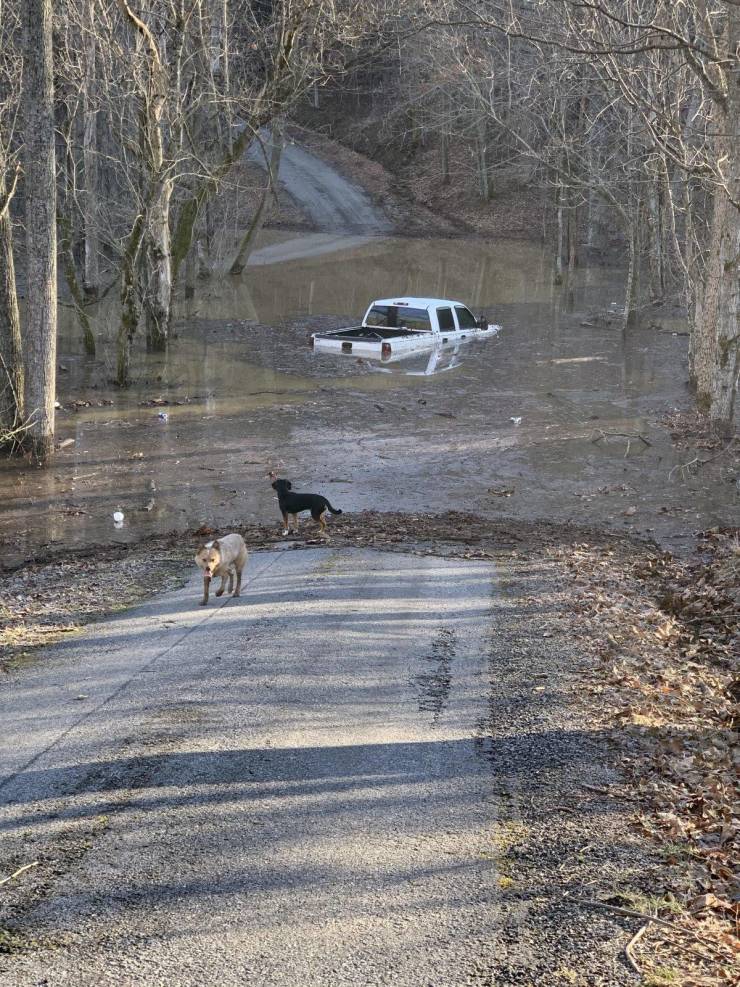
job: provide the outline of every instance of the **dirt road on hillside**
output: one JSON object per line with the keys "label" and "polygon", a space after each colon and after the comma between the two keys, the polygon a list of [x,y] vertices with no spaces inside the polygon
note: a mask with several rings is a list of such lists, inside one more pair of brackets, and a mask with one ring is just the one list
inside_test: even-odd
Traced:
{"label": "dirt road on hillside", "polygon": [[[318,232],[312,235],[302,235],[283,243],[274,244],[254,251],[249,258],[249,266],[260,266],[324,254],[359,246],[372,237],[392,234],[393,226],[381,210],[375,206],[367,192],[358,185],[348,180],[334,168],[294,142],[288,142],[282,152],[279,171],[279,183],[305,211]],[[247,153],[248,159],[266,168],[265,154],[259,144],[253,144]],[[263,132],[262,139],[269,145],[269,130]]]}
{"label": "dirt road on hillside", "polygon": [[[332,167],[294,142],[289,141],[283,148],[278,175],[279,181],[305,210],[319,230],[346,233],[382,234],[391,232],[391,225],[380,209],[375,207],[365,190],[345,178]],[[247,158],[266,168],[265,156],[260,145],[254,142],[247,153]],[[269,130],[262,130],[262,140],[269,146],[270,137]]]}

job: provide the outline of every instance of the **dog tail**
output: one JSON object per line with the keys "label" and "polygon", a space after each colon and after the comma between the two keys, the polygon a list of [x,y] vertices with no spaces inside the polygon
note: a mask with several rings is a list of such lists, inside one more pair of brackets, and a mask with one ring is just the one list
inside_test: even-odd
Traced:
{"label": "dog tail", "polygon": [[334,515],[339,515],[343,513],[341,509],[337,509],[333,508],[327,498],[326,503],[327,507],[330,512]]}

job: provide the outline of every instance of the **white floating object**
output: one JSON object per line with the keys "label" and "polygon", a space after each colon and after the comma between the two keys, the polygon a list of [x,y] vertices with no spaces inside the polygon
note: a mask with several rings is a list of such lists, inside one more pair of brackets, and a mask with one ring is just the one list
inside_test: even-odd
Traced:
{"label": "white floating object", "polygon": [[522,422],[522,417],[511,417],[510,420],[514,425],[518,425]]}
{"label": "white floating object", "polygon": [[112,516],[114,523],[117,525],[122,525],[124,520],[124,513],[120,510],[115,510]]}

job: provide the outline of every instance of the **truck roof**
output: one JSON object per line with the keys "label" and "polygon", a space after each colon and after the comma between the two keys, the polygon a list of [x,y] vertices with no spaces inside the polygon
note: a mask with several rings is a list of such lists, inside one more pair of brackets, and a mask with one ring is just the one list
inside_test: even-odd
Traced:
{"label": "truck roof", "polygon": [[449,306],[458,305],[468,308],[463,302],[447,299],[425,297],[397,296],[393,298],[377,299],[371,303],[371,307],[375,305],[398,306],[405,306],[424,309],[435,308],[441,306]]}

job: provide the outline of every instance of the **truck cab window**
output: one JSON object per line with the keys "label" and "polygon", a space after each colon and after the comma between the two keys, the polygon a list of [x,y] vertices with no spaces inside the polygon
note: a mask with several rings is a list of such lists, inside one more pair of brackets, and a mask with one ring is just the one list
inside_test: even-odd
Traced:
{"label": "truck cab window", "polygon": [[398,325],[406,328],[410,330],[416,330],[431,331],[431,322],[429,314],[427,310],[408,307],[399,307],[397,310]]}
{"label": "truck cab window", "polygon": [[455,310],[457,318],[458,326],[461,329],[472,329],[477,328],[478,324],[476,319],[467,307],[463,306],[455,306]]}
{"label": "truck cab window", "polygon": [[437,317],[440,331],[454,331],[455,327],[454,320],[451,308],[437,308]]}

